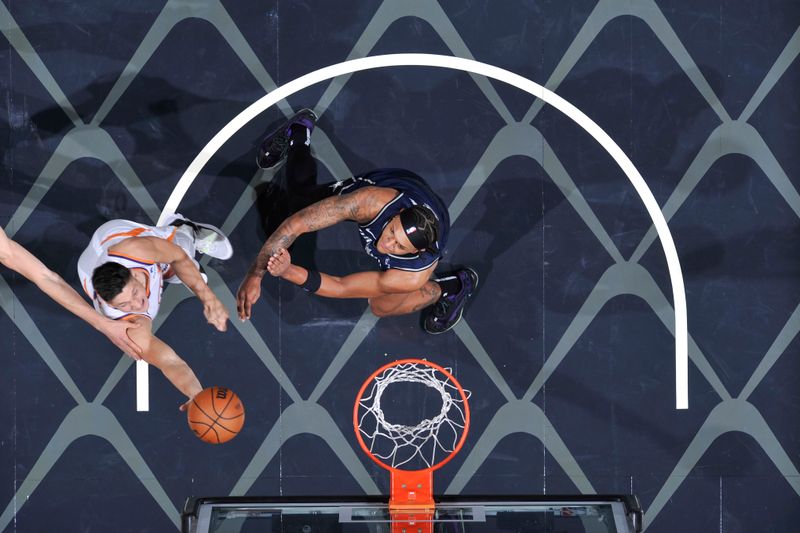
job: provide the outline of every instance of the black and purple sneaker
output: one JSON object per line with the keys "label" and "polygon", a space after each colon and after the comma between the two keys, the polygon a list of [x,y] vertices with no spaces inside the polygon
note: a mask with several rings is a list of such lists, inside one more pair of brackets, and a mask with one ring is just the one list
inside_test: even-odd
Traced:
{"label": "black and purple sneaker", "polygon": [[263,169],[270,169],[274,167],[283,160],[286,156],[290,146],[290,141],[291,127],[296,124],[303,127],[308,131],[306,139],[310,139],[310,135],[314,128],[318,118],[314,111],[306,108],[301,110],[265,137],[261,144],[257,157],[257,165]]}
{"label": "black and purple sneaker", "polygon": [[454,273],[462,284],[459,292],[440,297],[438,301],[426,311],[423,320],[423,327],[426,332],[432,334],[441,334],[453,328],[461,320],[466,303],[477,287],[479,282],[478,274],[472,269],[468,267]]}

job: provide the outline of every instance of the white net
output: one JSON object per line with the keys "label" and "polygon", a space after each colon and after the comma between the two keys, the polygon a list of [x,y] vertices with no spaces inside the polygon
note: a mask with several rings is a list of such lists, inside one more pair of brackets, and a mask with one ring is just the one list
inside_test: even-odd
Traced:
{"label": "white net", "polygon": [[[366,391],[359,401],[358,429],[366,446],[372,454],[393,468],[410,467],[420,464],[429,469],[455,450],[466,427],[465,400],[471,393],[465,390],[463,398],[458,387],[451,382],[447,376],[439,370],[426,364],[409,362],[390,367],[374,378],[370,388]],[[381,404],[384,393],[389,385],[403,382],[422,384],[439,392],[442,404],[437,416],[424,419],[414,426],[399,424],[386,420]],[[448,374],[452,370],[446,367]]]}

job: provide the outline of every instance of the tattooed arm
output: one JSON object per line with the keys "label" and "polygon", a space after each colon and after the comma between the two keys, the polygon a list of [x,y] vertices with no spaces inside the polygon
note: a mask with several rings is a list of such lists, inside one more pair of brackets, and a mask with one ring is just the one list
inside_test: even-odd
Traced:
{"label": "tattooed arm", "polygon": [[375,217],[382,207],[397,195],[397,191],[389,188],[373,187],[365,187],[352,193],[329,197],[299,211],[286,219],[265,242],[237,291],[237,310],[241,320],[250,319],[252,306],[259,299],[261,290],[261,280],[266,272],[269,258],[282,249],[287,249],[300,235],[320,230],[345,220],[365,223]]}
{"label": "tattooed arm", "polygon": [[[342,276],[334,276],[320,272],[320,286],[315,295],[332,298],[368,298],[371,311],[377,316],[400,315],[417,311],[435,303],[441,295],[441,289],[438,283],[430,280],[437,265],[436,261],[424,271],[413,272],[391,269],[381,272],[363,272]],[[289,252],[283,249],[269,259],[268,270],[273,276],[280,277],[297,285],[303,285],[307,280],[309,273],[305,268],[292,264]]]}
{"label": "tattooed arm", "polygon": [[365,222],[371,220],[379,212],[382,207],[397,195],[397,191],[393,189],[376,187],[365,187],[352,193],[330,197],[315,203],[297,212],[286,219],[265,242],[248,272],[248,276],[253,275],[261,277],[266,273],[268,260],[273,255],[280,249],[288,249],[299,236],[305,233],[314,232],[346,220],[358,222]]}

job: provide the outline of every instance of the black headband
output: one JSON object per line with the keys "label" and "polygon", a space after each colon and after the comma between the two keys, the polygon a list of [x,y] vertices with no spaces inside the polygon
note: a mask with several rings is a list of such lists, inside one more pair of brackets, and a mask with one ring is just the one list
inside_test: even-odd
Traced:
{"label": "black headband", "polygon": [[425,233],[416,226],[413,214],[410,209],[405,209],[399,214],[401,224],[405,233],[412,245],[418,250],[422,250],[432,246],[435,243],[428,243]]}

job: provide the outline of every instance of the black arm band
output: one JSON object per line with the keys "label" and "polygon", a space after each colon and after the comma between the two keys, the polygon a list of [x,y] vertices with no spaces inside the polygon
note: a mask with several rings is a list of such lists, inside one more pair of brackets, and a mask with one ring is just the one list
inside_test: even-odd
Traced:
{"label": "black arm band", "polygon": [[319,289],[321,285],[321,275],[318,271],[312,270],[307,270],[308,274],[307,278],[304,283],[301,284],[300,287],[307,292],[316,293]]}

